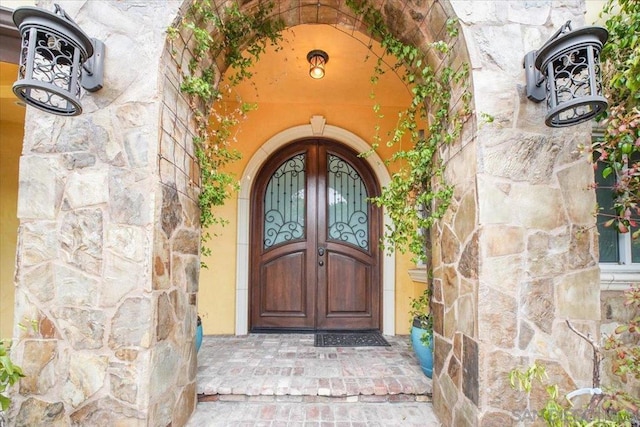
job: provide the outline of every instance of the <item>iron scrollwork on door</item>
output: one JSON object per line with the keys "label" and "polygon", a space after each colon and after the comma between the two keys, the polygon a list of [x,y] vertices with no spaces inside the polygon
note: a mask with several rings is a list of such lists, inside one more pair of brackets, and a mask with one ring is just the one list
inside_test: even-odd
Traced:
{"label": "iron scrollwork on door", "polygon": [[328,154],[327,161],[328,176],[327,199],[328,220],[327,225],[329,238],[353,245],[365,250],[369,249],[368,193],[361,177],[351,165],[335,155]]}
{"label": "iron scrollwork on door", "polygon": [[306,159],[305,154],[299,154],[285,161],[272,175],[266,189],[264,199],[264,250],[281,243],[303,238],[305,234],[305,169]]}

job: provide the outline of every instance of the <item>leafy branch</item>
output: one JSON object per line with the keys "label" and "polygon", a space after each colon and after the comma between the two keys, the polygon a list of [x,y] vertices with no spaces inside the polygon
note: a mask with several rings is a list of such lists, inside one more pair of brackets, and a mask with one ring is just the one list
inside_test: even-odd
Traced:
{"label": "leafy branch", "polygon": [[271,17],[273,3],[261,2],[248,12],[241,11],[238,2],[228,3],[220,12],[210,0],[196,0],[178,25],[167,30],[170,39],[175,39],[182,33],[191,44],[192,57],[182,77],[181,91],[189,96],[189,104],[195,116],[197,135],[193,139],[200,170],[200,224],[202,229],[201,254],[205,256],[211,254],[204,244],[212,238],[207,228],[215,224],[224,225],[227,221],[211,212],[213,207],[223,205],[239,185],[234,176],[224,170],[229,163],[241,158],[239,151],[232,148],[232,143],[236,141],[234,130],[247,113],[258,107],[237,99],[239,107],[228,112],[220,102],[224,93],[232,94],[232,88],[253,76],[251,69],[269,45],[276,45],[282,38],[283,21]]}
{"label": "leafy branch", "polygon": [[609,336],[605,342],[605,349],[613,352],[613,358],[612,369],[614,374],[620,377],[623,382],[635,381],[637,385],[640,380],[640,346],[636,344],[640,341],[640,285],[635,285],[625,292],[626,299],[624,305],[630,309],[633,314],[629,320],[616,328],[613,335]]}
{"label": "leafy branch", "polygon": [[[418,260],[425,260],[427,255],[426,232],[437,220],[441,219],[449,207],[453,193],[453,187],[444,182],[444,164],[440,155],[443,147],[452,143],[458,139],[464,122],[470,114],[470,94],[467,90],[469,70],[468,64],[464,64],[460,69],[453,69],[450,63],[451,45],[441,40],[430,43],[427,50],[435,51],[442,59],[442,66],[436,70],[427,60],[427,54],[422,50],[397,38],[388,28],[380,11],[368,2],[347,0],[347,5],[366,23],[371,34],[380,41],[385,54],[396,58],[395,70],[403,69],[402,80],[410,87],[412,98],[410,105],[400,113],[395,127],[388,135],[386,146],[401,146],[386,162],[398,164],[400,169],[391,176],[391,181],[382,191],[381,195],[372,199],[374,204],[385,207],[394,225],[385,230],[383,245],[389,252],[396,249],[403,253],[408,250],[414,254]],[[447,36],[454,41],[458,34],[457,22],[451,19],[447,23]],[[462,89],[461,106],[455,110],[451,104],[456,85]],[[383,72],[384,56],[380,56],[371,81],[375,84]],[[400,144],[408,136],[411,147],[404,149]],[[380,137],[376,134],[374,148],[379,144]],[[428,123],[426,132],[421,130],[422,123]],[[376,103],[374,111],[379,113],[379,107]]]}
{"label": "leafy branch", "polygon": [[621,233],[627,233],[634,228],[633,237],[637,237],[640,231],[637,227],[640,210],[640,4],[637,0],[608,0],[601,13],[601,17],[606,17],[606,27],[609,32],[609,38],[601,53],[604,91],[612,108],[599,117],[604,128],[604,135],[591,145],[603,178],[611,176],[615,177],[615,184],[611,187],[612,193],[614,214],[604,225],[613,226]]}
{"label": "leafy branch", "polygon": [[0,411],[5,411],[9,408],[11,401],[5,394],[6,390],[17,382],[24,375],[21,368],[13,363],[10,357],[10,343],[0,339]]}

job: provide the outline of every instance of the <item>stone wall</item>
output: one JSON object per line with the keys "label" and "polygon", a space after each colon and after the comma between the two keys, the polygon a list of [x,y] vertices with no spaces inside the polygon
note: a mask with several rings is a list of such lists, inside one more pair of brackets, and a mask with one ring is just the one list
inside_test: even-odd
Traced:
{"label": "stone wall", "polygon": [[[84,114],[71,118],[56,117],[28,108],[23,153],[20,162],[20,190],[18,208],[20,223],[16,279],[16,322],[28,327],[15,329],[16,344],[12,353],[26,374],[13,397],[12,422],[16,425],[157,425],[183,425],[195,407],[195,378],[196,362],[194,344],[199,241],[198,211],[193,183],[183,177],[191,162],[173,148],[169,157],[159,143],[188,147],[181,123],[189,120],[175,99],[177,90],[161,80],[167,26],[177,13],[181,2],[60,1],[61,6],[89,35],[106,42],[105,84],[101,91],[83,96]],[[40,5],[52,11],[54,5],[48,1]]]}
{"label": "stone wall", "polygon": [[554,131],[544,127],[544,106],[528,101],[524,93],[523,55],[539,47],[569,18],[577,28],[583,24],[584,3],[579,1],[501,2],[452,1],[452,5],[461,22],[471,61],[477,122],[470,125],[459,146],[448,153],[447,179],[456,184],[455,204],[434,235],[436,340],[435,347],[434,408],[445,425],[515,425],[526,406],[522,395],[509,389],[508,372],[515,367],[527,367],[536,360],[547,366],[551,381],[559,384],[564,391],[591,383],[591,348],[567,328],[565,320],[570,320],[582,331],[598,336],[599,304],[599,280],[594,216],[595,195],[590,189],[593,173],[587,158],[577,147],[590,141],[590,124]]}
{"label": "stone wall", "polygon": [[[165,45],[165,29],[179,13],[180,2],[65,1],[59,2],[84,30],[107,43],[105,88],[84,98],[85,114],[75,118],[58,118],[28,109],[20,176],[18,269],[16,276],[16,322],[35,322],[37,330],[16,328],[15,360],[26,369],[12,415],[17,424],[182,425],[195,406],[195,363],[194,342],[199,243],[196,166],[191,141],[195,124],[187,104],[179,93],[179,73],[191,57],[188,38]],[[577,145],[589,141],[589,125],[555,131],[543,127],[543,106],[531,103],[524,97],[522,59],[525,52],[539,47],[568,18],[581,25],[584,1],[376,1],[392,31],[420,46],[443,37],[447,18],[459,16],[463,32],[454,49],[453,65],[471,62],[475,117],[466,122],[461,141],[441,153],[447,163],[446,180],[456,185],[453,206],[434,232],[435,340],[434,407],[445,426],[512,424],[524,402],[508,388],[507,371],[539,359],[549,367],[552,379],[567,387],[588,383],[590,371],[588,347],[566,329],[564,319],[572,319],[580,329],[597,334],[599,314],[599,285],[592,212],[596,197],[588,188],[593,176],[586,158],[578,153]],[[343,3],[323,1],[313,4],[276,2],[275,9],[288,25],[323,23],[366,31]],[[482,121],[483,113],[493,116],[493,123]],[[440,61],[432,54],[433,67]]]}

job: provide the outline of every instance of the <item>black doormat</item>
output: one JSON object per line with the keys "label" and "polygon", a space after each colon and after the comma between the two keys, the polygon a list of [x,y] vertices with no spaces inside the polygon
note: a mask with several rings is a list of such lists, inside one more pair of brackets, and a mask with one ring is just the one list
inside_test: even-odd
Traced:
{"label": "black doormat", "polygon": [[317,332],[315,335],[315,347],[355,347],[378,346],[391,346],[382,335],[377,331],[367,331],[365,332]]}

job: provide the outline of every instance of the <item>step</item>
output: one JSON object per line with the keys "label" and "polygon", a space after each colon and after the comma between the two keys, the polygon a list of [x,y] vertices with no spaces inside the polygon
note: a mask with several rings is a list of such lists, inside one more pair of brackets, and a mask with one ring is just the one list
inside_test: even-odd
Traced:
{"label": "step", "polygon": [[313,335],[297,334],[253,334],[245,337],[231,337],[205,336],[198,358],[197,386],[198,404],[188,426],[314,426],[419,426],[423,427],[440,426],[434,414],[431,401],[432,383],[422,372],[410,346],[408,336],[386,336],[391,345],[387,347],[314,347]]}
{"label": "step", "polygon": [[206,395],[202,394],[197,397],[198,402],[214,402],[218,401],[225,402],[250,402],[267,403],[278,402],[301,403],[355,403],[359,402],[366,403],[383,403],[387,402],[391,403],[408,402],[432,402],[431,394],[395,394],[373,395],[332,396],[306,395],[256,395],[252,396],[248,395],[225,394]]}
{"label": "step", "polygon": [[196,410],[187,424],[188,427],[211,427],[224,426],[235,427],[240,426],[247,427],[251,426],[292,427],[302,426],[306,427],[317,426],[351,426],[374,427],[378,426],[429,427],[441,426],[434,413],[431,402],[353,402],[334,400],[323,402],[294,402],[285,400],[280,401],[278,396],[274,396],[275,401],[262,402],[256,401],[228,401],[220,400],[209,402],[199,402]]}
{"label": "step", "polygon": [[267,396],[281,396],[328,397],[332,398],[376,400],[387,401],[401,395],[403,400],[428,401],[431,395],[431,380],[423,376],[415,377],[397,375],[377,378],[364,377],[343,379],[335,377],[329,378],[320,378],[281,376],[239,376],[233,379],[227,377],[204,379],[198,384],[198,396],[204,398],[210,396],[221,396],[223,400],[227,396]]}

